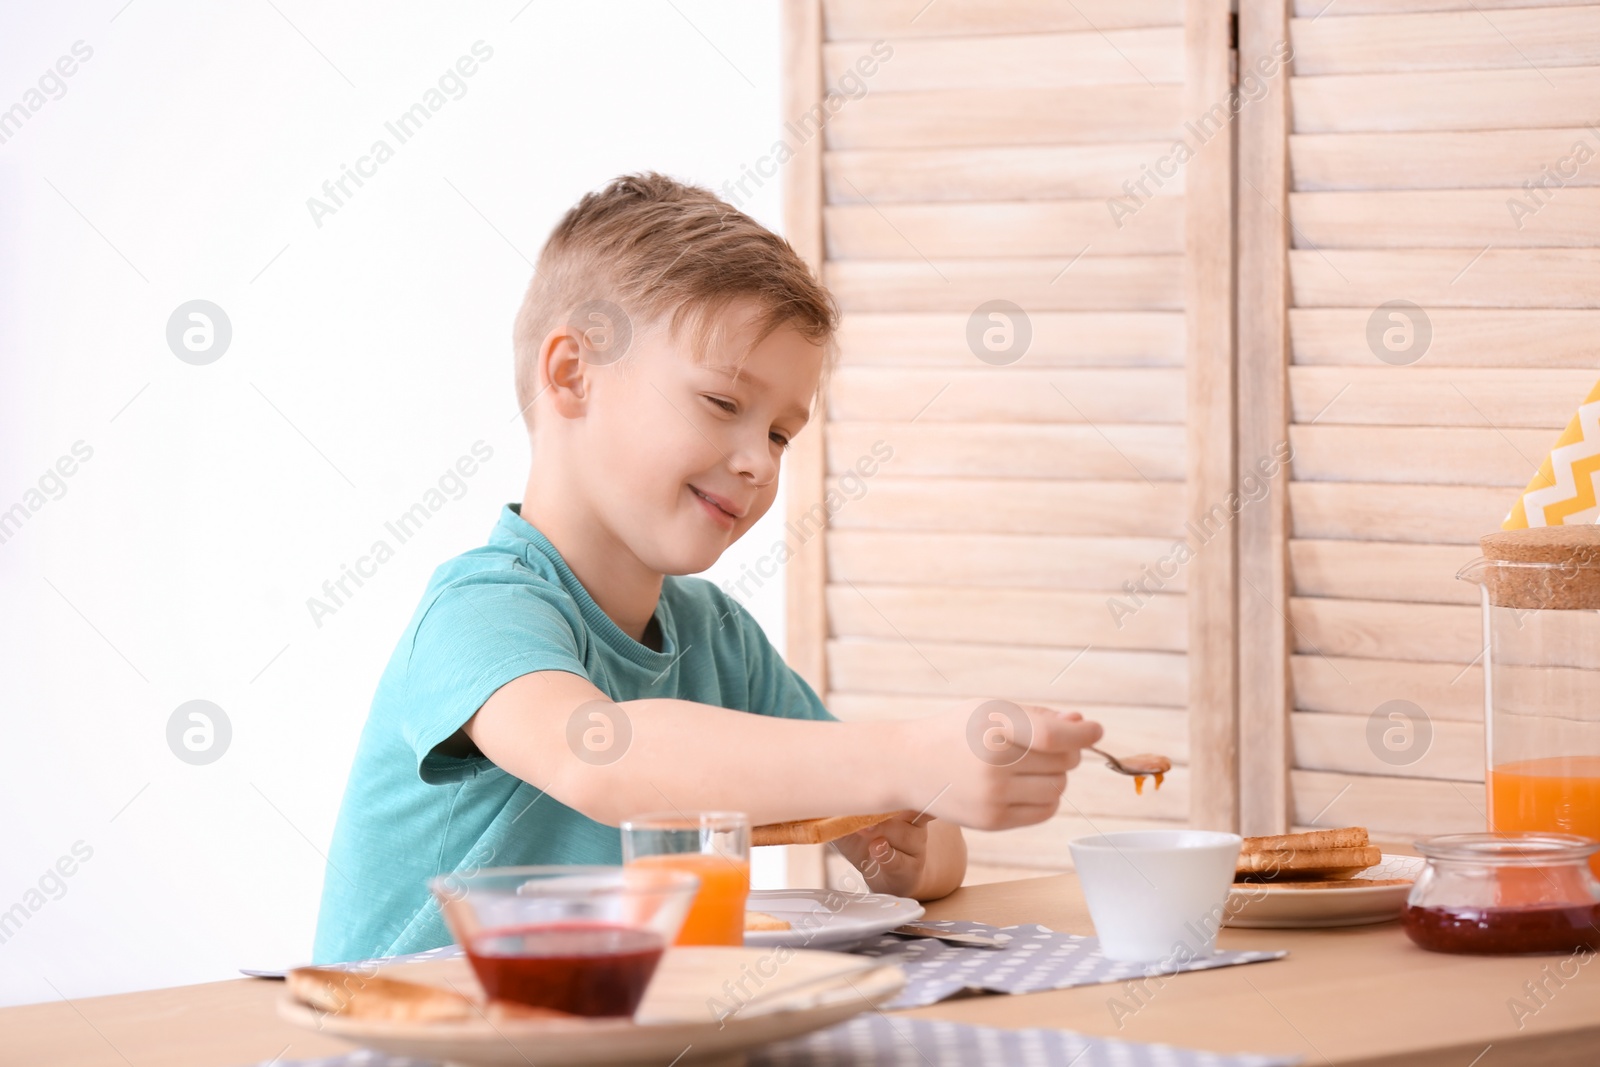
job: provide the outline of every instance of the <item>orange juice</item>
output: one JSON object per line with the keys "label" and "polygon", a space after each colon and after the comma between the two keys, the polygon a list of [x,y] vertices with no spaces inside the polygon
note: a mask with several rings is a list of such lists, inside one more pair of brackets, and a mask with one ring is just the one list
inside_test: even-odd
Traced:
{"label": "orange juice", "polygon": [[[1600,756],[1559,756],[1505,763],[1493,768],[1488,778],[1490,812],[1489,829],[1499,832],[1537,831],[1570,833],[1600,839]],[[1600,853],[1590,858],[1591,869],[1600,878]]]}
{"label": "orange juice", "polygon": [[748,861],[740,862],[718,854],[678,853],[636,857],[630,865],[651,865],[689,872],[699,877],[700,887],[676,940],[675,945],[743,945],[746,902],[750,887],[750,869]]}

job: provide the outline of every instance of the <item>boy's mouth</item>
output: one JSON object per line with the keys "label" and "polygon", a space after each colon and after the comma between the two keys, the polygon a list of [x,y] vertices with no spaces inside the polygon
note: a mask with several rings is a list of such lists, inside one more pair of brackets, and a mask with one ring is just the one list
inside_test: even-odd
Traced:
{"label": "boy's mouth", "polygon": [[692,485],[688,485],[692,492],[709,511],[713,513],[713,517],[723,519],[730,525],[742,517],[742,513],[733,509],[732,502],[705,492]]}

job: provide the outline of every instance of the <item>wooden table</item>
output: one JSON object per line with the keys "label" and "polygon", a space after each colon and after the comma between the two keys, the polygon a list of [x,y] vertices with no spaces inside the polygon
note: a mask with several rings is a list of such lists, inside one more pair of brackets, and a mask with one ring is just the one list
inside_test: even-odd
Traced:
{"label": "wooden table", "polygon": [[[1396,923],[1339,930],[1223,931],[1218,944],[1231,949],[1289,949],[1286,959],[1147,980],[1026,995],[971,998],[911,1011],[907,1015],[1005,1027],[1053,1026],[1098,1035],[1224,1051],[1302,1054],[1307,1064],[1422,1065],[1429,1067],[1591,1066],[1600,1062],[1600,964],[1566,957],[1474,958],[1432,954],[1413,947]],[[286,1025],[273,1012],[283,986],[276,981],[237,980],[0,1010],[0,1065],[47,1064],[53,1067],[233,1067],[273,1059],[293,1060],[340,1053],[349,1045]],[[1075,875],[1066,875],[968,887],[928,907],[929,918],[977,920],[1000,925],[1034,922],[1065,932],[1092,933]],[[1514,998],[1535,1011],[1516,1021],[1509,1005]],[[1548,989],[1532,1000],[1525,982]]]}

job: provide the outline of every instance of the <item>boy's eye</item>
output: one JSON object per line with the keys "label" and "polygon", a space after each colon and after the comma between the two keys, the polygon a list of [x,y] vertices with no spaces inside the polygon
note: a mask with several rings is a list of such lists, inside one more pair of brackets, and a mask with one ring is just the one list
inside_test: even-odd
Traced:
{"label": "boy's eye", "polygon": [[781,433],[773,432],[769,436],[772,441],[781,449],[787,449],[790,443],[789,439]]}
{"label": "boy's eye", "polygon": [[724,412],[733,413],[737,410],[735,405],[731,402],[718,397],[707,395],[705,398]]}

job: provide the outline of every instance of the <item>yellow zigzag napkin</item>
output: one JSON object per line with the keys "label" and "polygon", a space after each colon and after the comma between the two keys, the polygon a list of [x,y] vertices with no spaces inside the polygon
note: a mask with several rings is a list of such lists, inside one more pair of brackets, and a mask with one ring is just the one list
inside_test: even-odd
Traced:
{"label": "yellow zigzag napkin", "polygon": [[1600,383],[1596,384],[1501,526],[1506,530],[1572,523],[1594,522],[1600,513],[1600,503],[1596,499],[1595,478],[1600,472]]}

